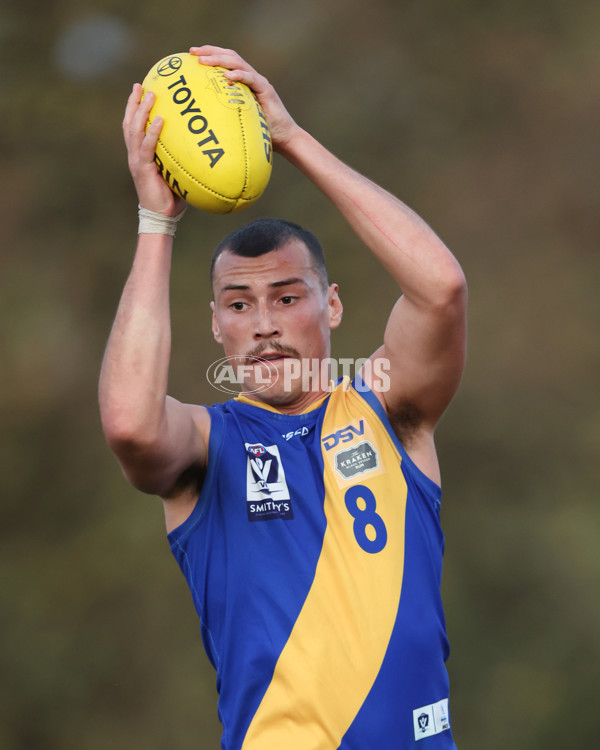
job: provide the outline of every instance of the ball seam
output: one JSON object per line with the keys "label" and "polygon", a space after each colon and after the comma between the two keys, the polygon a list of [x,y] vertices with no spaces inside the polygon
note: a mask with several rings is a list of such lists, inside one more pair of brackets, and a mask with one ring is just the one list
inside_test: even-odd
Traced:
{"label": "ball seam", "polygon": [[173,162],[192,182],[218,197],[228,201],[235,201],[238,199],[231,197],[229,197],[213,189],[201,182],[186,170],[177,160],[160,139],[159,138],[158,142],[165,152]]}
{"label": "ball seam", "polygon": [[244,160],[245,172],[244,181],[241,193],[237,201],[254,201],[262,195],[262,191],[256,194],[257,195],[252,194],[246,197],[243,195],[248,185],[249,176],[250,172],[250,168],[246,135],[244,125],[243,112],[240,106],[238,109],[238,115],[240,123],[244,153]]}
{"label": "ball seam", "polygon": [[248,184],[249,169],[248,150],[246,141],[246,137],[241,109],[238,106],[238,117],[240,125],[241,130],[243,147],[244,151],[244,180],[240,197],[242,197],[245,191]]}

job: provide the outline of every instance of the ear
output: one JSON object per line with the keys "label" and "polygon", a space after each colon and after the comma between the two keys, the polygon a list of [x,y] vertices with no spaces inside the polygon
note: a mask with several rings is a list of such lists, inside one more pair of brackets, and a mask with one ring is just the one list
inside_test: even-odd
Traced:
{"label": "ear", "polygon": [[343,313],[343,306],[339,297],[338,292],[339,288],[336,283],[329,285],[328,294],[329,328],[334,329],[340,325]]}
{"label": "ear", "polygon": [[217,343],[222,344],[222,339],[217,321],[214,301],[211,301],[210,305],[212,312],[212,330],[214,338]]}

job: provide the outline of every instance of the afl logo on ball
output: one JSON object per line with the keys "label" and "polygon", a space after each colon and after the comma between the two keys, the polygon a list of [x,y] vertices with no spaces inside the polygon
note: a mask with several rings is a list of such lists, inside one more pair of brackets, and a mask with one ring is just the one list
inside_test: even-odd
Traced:
{"label": "afl logo on ball", "polygon": [[158,74],[164,77],[169,76],[173,74],[178,71],[182,64],[181,57],[174,56],[165,60],[158,65],[157,70]]}

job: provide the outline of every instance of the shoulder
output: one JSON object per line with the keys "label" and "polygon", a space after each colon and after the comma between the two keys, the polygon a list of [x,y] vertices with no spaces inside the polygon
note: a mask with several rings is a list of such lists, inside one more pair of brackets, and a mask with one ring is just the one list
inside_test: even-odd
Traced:
{"label": "shoulder", "polygon": [[194,509],[203,485],[207,467],[209,451],[212,419],[211,414],[212,409],[204,405],[182,404],[190,416],[194,431],[199,435],[204,448],[200,458],[185,466],[169,490],[161,494],[167,531],[171,531],[185,521]]}
{"label": "shoulder", "polygon": [[205,445],[208,445],[211,428],[211,410],[209,407],[202,405],[191,405],[187,405],[194,424],[204,441]]}

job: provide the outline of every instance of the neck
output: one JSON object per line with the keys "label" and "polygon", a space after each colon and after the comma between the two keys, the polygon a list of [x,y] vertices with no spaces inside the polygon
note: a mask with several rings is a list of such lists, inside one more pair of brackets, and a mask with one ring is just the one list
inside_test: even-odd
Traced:
{"label": "neck", "polygon": [[254,402],[258,405],[263,405],[275,410],[280,413],[292,415],[302,413],[308,411],[326,398],[330,392],[329,390],[319,390],[313,391],[300,392],[295,398],[290,394],[276,398],[261,397],[261,393],[245,392],[243,391],[241,395],[248,401]]}

